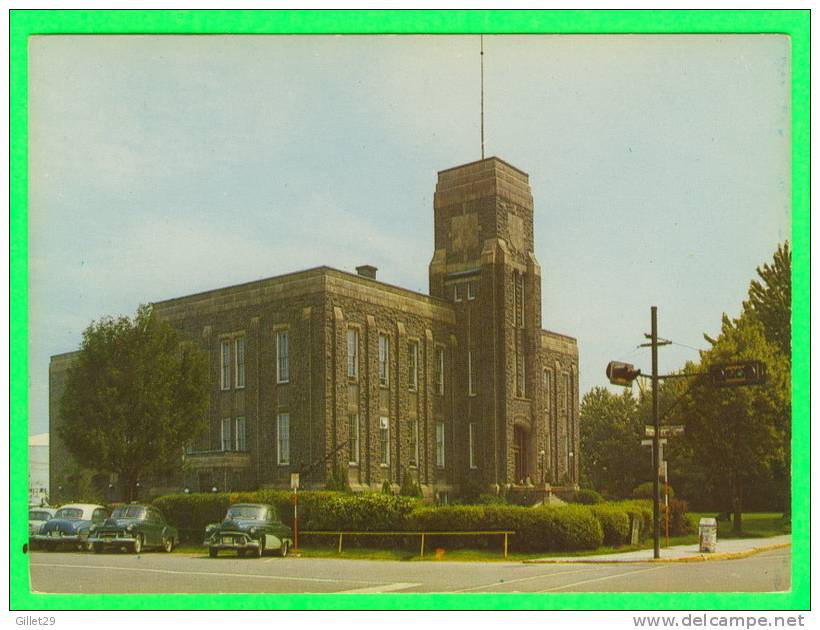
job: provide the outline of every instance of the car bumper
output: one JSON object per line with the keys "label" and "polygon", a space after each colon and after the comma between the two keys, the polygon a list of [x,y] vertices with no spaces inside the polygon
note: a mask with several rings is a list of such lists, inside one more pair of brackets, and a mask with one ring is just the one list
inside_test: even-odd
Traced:
{"label": "car bumper", "polygon": [[31,541],[41,542],[62,543],[82,543],[87,542],[88,538],[84,536],[76,535],[69,535],[53,536],[49,534],[40,534],[29,537]]}
{"label": "car bumper", "polygon": [[260,545],[260,541],[252,538],[248,535],[244,534],[230,533],[232,534],[221,534],[212,538],[208,539],[203,543],[206,547],[214,549],[231,549],[235,550],[248,549],[257,549]]}
{"label": "car bumper", "polygon": [[95,536],[87,538],[87,542],[93,544],[111,545],[134,544],[135,538],[131,535],[125,534],[121,534],[109,535]]}

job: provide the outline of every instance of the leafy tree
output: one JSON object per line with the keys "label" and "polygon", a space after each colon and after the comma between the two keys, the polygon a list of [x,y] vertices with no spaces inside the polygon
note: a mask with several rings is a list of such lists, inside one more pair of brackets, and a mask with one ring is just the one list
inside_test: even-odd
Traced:
{"label": "leafy tree", "polygon": [[778,247],[771,264],[766,264],[756,269],[760,280],[753,280],[750,285],[747,300],[743,302],[744,314],[759,322],[767,339],[775,343],[791,364],[791,254],[789,242],[787,241]]}
{"label": "leafy tree", "polygon": [[643,422],[639,415],[639,405],[629,389],[618,395],[600,387],[595,387],[585,394],[581,402],[579,423],[580,431],[581,459],[580,463],[583,476],[593,488],[609,496],[626,498],[630,496],[633,488],[650,476],[649,453],[640,443],[644,436]]}
{"label": "leafy tree", "polygon": [[180,468],[182,447],[191,437],[205,428],[208,387],[207,360],[201,351],[190,343],[181,343],[175,330],[166,322],[161,321],[148,305],[139,307],[135,317],[104,318],[85,329],[77,362],[68,372],[65,391],[60,402],[62,421],[58,434],[71,454],[82,467],[118,474],[125,501],[134,498],[137,482],[149,475],[167,473]]}
{"label": "leafy tree", "polygon": [[[679,417],[686,425],[685,439],[696,459],[713,483],[724,490],[722,499],[728,502],[734,515],[734,530],[741,531],[743,495],[757,483],[770,477],[785,457],[783,433],[789,421],[789,369],[785,358],[777,346],[766,338],[762,323],[746,315],[733,321],[724,315],[721,335],[712,341],[712,348],[702,353],[702,376],[693,381],[688,394],[680,406]],[[768,373],[765,385],[728,388],[715,388],[706,375],[710,365],[755,359],[765,361]]]}

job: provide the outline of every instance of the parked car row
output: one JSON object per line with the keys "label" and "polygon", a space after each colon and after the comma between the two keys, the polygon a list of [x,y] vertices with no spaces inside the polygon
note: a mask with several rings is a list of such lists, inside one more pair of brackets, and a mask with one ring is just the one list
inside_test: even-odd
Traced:
{"label": "parked car row", "polygon": [[[179,543],[179,531],[169,524],[159,510],[149,505],[133,503],[115,508],[112,513],[104,506],[93,504],[73,504],[65,505],[56,510],[52,508],[32,507],[29,512],[29,536],[31,549],[43,548],[52,551],[65,547],[102,553],[107,550],[118,549],[139,553],[145,549],[153,548],[170,553]],[[293,543],[291,529],[280,521],[273,506],[264,504],[237,504],[231,506],[222,522],[207,525],[203,544],[208,548],[210,557],[216,557],[220,551],[236,551],[238,556],[252,555],[260,557],[269,549],[285,557]]]}

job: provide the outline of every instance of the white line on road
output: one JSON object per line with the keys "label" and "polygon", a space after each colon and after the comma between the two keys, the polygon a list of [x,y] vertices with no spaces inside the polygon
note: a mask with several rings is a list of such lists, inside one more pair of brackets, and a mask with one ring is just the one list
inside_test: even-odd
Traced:
{"label": "white line on road", "polygon": [[554,591],[590,583],[640,573],[659,570],[667,567],[668,565],[658,566],[645,569],[641,569],[614,574],[604,576],[562,585],[547,589],[538,592],[542,593]]}
{"label": "white line on road", "polygon": [[420,586],[420,583],[405,583],[397,582],[399,583],[385,584],[380,586],[366,587],[341,591],[338,593],[381,593],[392,592]]}
{"label": "white line on road", "polygon": [[37,566],[58,568],[63,567],[77,569],[90,569],[97,570],[102,569],[133,572],[144,572],[192,576],[193,575],[227,577],[251,578],[291,581],[299,581],[329,583],[354,583],[383,585],[383,582],[359,579],[342,579],[286,576],[217,572],[193,571],[178,571],[163,569],[158,569],[123,567],[119,567],[103,565],[82,565],[70,564],[30,563],[30,566]]}
{"label": "white line on road", "polygon": [[608,567],[602,567],[598,568],[593,566],[567,571],[561,571],[550,573],[541,573],[537,575],[514,579],[501,581],[501,580],[490,583],[472,587],[451,591],[450,592],[456,593],[474,591],[486,588],[495,587],[549,577],[567,575],[582,572],[599,571],[604,570]]}

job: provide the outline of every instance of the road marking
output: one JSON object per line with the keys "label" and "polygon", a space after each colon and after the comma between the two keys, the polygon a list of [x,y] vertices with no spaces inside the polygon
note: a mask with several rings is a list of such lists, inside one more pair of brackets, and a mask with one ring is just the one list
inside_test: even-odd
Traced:
{"label": "road marking", "polygon": [[420,586],[420,583],[403,583],[399,582],[395,583],[384,584],[380,586],[366,587],[341,591],[338,593],[383,593],[397,591]]}
{"label": "road marking", "polygon": [[547,577],[568,575],[581,572],[600,571],[604,570],[609,567],[601,567],[599,568],[590,566],[580,569],[541,574],[520,578],[495,582],[447,592],[459,593],[464,592],[475,591],[480,589],[534,580]]}
{"label": "road marking", "polygon": [[143,572],[182,575],[198,575],[205,576],[251,578],[292,581],[298,581],[328,583],[357,583],[379,585],[385,584],[379,581],[358,579],[342,579],[286,576],[217,572],[193,571],[178,571],[163,569],[158,569],[123,567],[119,567],[103,565],[82,565],[70,564],[30,563],[30,566],[55,567],[63,567],[77,569],[92,569],[97,570],[102,569],[135,572]]}
{"label": "road marking", "polygon": [[629,575],[663,569],[668,567],[665,565],[663,566],[657,566],[649,568],[630,571],[614,574],[604,576],[562,585],[547,589],[538,592],[542,593],[549,592],[581,585]]}

